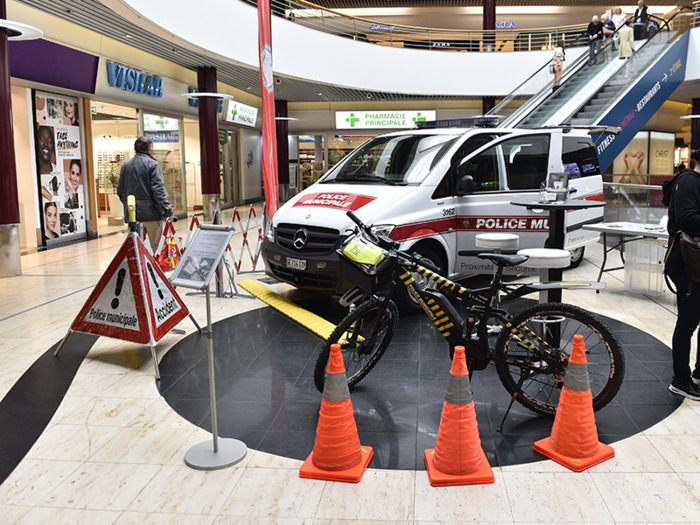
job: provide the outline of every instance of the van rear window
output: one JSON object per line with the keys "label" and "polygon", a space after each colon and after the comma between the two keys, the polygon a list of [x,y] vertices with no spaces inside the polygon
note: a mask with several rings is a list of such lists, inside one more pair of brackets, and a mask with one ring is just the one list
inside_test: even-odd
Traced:
{"label": "van rear window", "polygon": [[562,160],[565,169],[569,174],[570,179],[600,174],[598,158],[594,146],[588,141],[573,137],[565,137],[563,143]]}

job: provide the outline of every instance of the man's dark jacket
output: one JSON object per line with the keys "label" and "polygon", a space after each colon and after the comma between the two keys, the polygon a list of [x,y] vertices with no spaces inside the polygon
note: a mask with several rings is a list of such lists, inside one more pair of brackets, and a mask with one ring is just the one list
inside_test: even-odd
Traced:
{"label": "man's dark jacket", "polygon": [[165,192],[163,175],[159,163],[149,155],[145,153],[137,153],[134,157],[122,166],[120,176],[117,193],[124,206],[124,221],[128,223],[127,195],[134,195],[136,203],[136,221],[141,222],[160,221],[174,214]]}
{"label": "man's dark jacket", "polygon": [[690,169],[685,169],[678,177],[672,188],[668,212],[668,218],[669,246],[672,246],[671,251],[668,255],[665,266],[666,273],[670,275],[679,275],[685,273],[685,268],[680,251],[678,240],[673,242],[674,237],[679,230],[692,234],[700,233],[700,173]]}
{"label": "man's dark jacket", "polygon": [[601,21],[595,22],[591,21],[588,26],[586,32],[589,37],[598,34],[597,39],[591,40],[589,38],[589,43],[592,43],[596,41],[602,41],[603,37],[603,29],[604,25]]}

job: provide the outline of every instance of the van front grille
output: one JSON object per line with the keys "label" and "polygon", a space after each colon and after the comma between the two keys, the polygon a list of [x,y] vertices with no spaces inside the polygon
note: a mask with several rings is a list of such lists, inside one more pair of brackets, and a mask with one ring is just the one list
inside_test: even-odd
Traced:
{"label": "van front grille", "polygon": [[340,238],[339,231],[335,229],[295,224],[282,223],[277,226],[276,231],[276,240],[278,245],[287,249],[303,254],[325,254],[329,253],[339,245]]}

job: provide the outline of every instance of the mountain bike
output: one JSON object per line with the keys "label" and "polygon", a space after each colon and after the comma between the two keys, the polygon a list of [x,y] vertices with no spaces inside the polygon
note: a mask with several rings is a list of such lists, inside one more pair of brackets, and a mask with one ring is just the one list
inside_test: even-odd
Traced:
{"label": "mountain bike", "polygon": [[[524,284],[503,283],[503,268],[522,265],[528,259],[526,255],[483,253],[477,256],[495,263],[496,271],[488,287],[468,289],[436,273],[417,255],[398,250],[398,242],[377,234],[349,211],[348,216],[359,226],[338,250],[343,274],[356,286],[341,298],[341,305],[350,307],[350,312],[342,319],[320,350],[314,370],[314,382],[319,391],[323,391],[327,363],[332,343],[341,344],[349,389],[355,387],[374,367],[388,348],[398,321],[398,311],[392,297],[398,286],[405,286],[448,343],[451,359],[456,345],[464,346],[470,375],[494,363],[501,382],[511,396],[511,406],[515,400],[537,414],[554,416],[566,373],[573,336],[578,333],[584,336],[594,410],[599,410],[614,398],[622,384],[625,366],[624,357],[619,340],[598,316],[580,307],[563,303],[538,303],[512,315],[502,308],[498,299],[502,294],[504,300],[550,289],[596,289],[604,287],[601,283],[551,282]],[[416,279],[419,275],[427,285],[419,286]]]}

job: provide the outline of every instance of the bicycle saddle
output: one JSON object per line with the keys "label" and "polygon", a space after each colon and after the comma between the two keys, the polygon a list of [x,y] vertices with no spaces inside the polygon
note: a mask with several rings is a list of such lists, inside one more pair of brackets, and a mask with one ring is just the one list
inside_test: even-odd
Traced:
{"label": "bicycle saddle", "polygon": [[490,253],[481,253],[476,256],[482,259],[487,259],[500,266],[506,267],[510,267],[519,265],[524,263],[529,257],[526,255],[513,255]]}

